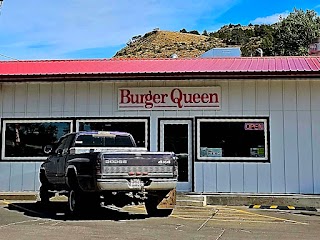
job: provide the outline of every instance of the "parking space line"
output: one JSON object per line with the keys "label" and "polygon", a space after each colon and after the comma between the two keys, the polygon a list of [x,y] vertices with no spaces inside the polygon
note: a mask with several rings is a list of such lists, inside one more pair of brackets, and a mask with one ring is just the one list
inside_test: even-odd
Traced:
{"label": "parking space line", "polygon": [[[236,210],[245,214],[256,216],[260,216],[266,218],[282,221],[292,223],[299,224],[308,225],[308,223],[305,223],[292,220],[282,218],[274,217],[266,215],[259,214],[250,212],[243,210],[237,209],[233,209]],[[230,209],[232,209],[231,207]]]}
{"label": "parking space line", "polygon": [[[219,210],[209,221],[233,222],[260,223],[282,223],[297,224],[308,225],[308,223],[300,222],[288,219],[275,217],[266,215],[249,212],[244,210],[227,207],[223,206],[224,207],[208,207],[194,208],[190,207],[186,208],[176,208],[171,217],[180,219],[196,221],[204,221],[208,219],[211,215],[211,211]],[[145,210],[144,207],[138,206],[133,206],[133,208],[140,210]]]}

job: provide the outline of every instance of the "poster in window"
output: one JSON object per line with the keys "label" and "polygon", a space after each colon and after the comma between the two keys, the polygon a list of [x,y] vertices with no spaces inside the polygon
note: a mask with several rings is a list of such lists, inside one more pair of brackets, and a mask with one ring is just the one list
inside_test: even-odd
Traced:
{"label": "poster in window", "polygon": [[253,157],[264,157],[265,155],[265,149],[262,147],[257,147],[253,148],[250,148],[250,156]]}
{"label": "poster in window", "polygon": [[207,156],[210,157],[222,157],[222,148],[207,148]]}
{"label": "poster in window", "polygon": [[200,157],[207,157],[207,147],[200,147]]}

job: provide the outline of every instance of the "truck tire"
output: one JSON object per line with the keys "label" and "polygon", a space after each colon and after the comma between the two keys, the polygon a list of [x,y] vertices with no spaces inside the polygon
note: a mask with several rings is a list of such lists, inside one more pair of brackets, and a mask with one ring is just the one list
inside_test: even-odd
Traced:
{"label": "truck tire", "polygon": [[81,213],[83,211],[84,203],[83,195],[80,190],[74,190],[72,189],[69,193],[68,200],[69,212],[73,215],[77,215]]}
{"label": "truck tire", "polygon": [[68,205],[70,214],[76,216],[82,214],[82,213],[91,214],[98,210],[100,207],[100,196],[96,194],[91,193],[86,193],[80,190],[72,190],[69,192],[68,201]]}
{"label": "truck tire", "polygon": [[153,217],[167,217],[172,214],[173,209],[158,209],[157,206],[160,202],[158,197],[156,196],[150,196],[145,202],[145,206],[148,216]]}
{"label": "truck tire", "polygon": [[46,186],[47,185],[42,184],[40,187],[39,191],[39,195],[41,203],[44,204],[48,204],[50,201],[51,194],[49,194],[48,189]]}
{"label": "truck tire", "polygon": [[72,190],[69,193],[68,199],[68,203],[69,211],[72,215],[78,215],[81,211],[83,205],[82,202],[81,195],[80,191]]}
{"label": "truck tire", "polygon": [[54,196],[55,195],[49,192],[50,188],[50,185],[48,179],[46,177],[44,172],[42,170],[39,177],[41,185],[39,191],[40,202],[43,204],[48,204],[50,202],[50,198]]}

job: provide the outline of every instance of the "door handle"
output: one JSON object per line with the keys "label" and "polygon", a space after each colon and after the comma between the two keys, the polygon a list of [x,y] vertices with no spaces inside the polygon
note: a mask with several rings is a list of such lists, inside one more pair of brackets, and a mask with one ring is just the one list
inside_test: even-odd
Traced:
{"label": "door handle", "polygon": [[189,154],[185,153],[182,153],[178,154],[174,154],[179,157],[180,156],[189,156]]}

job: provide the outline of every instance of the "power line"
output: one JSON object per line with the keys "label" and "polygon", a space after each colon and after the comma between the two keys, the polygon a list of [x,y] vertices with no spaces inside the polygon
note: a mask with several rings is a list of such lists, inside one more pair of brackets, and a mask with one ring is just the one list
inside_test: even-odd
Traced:
{"label": "power line", "polygon": [[[21,61],[20,60],[6,55],[0,53],[0,56],[13,60],[17,61]],[[1,1],[2,0],[0,0],[0,1]]]}

